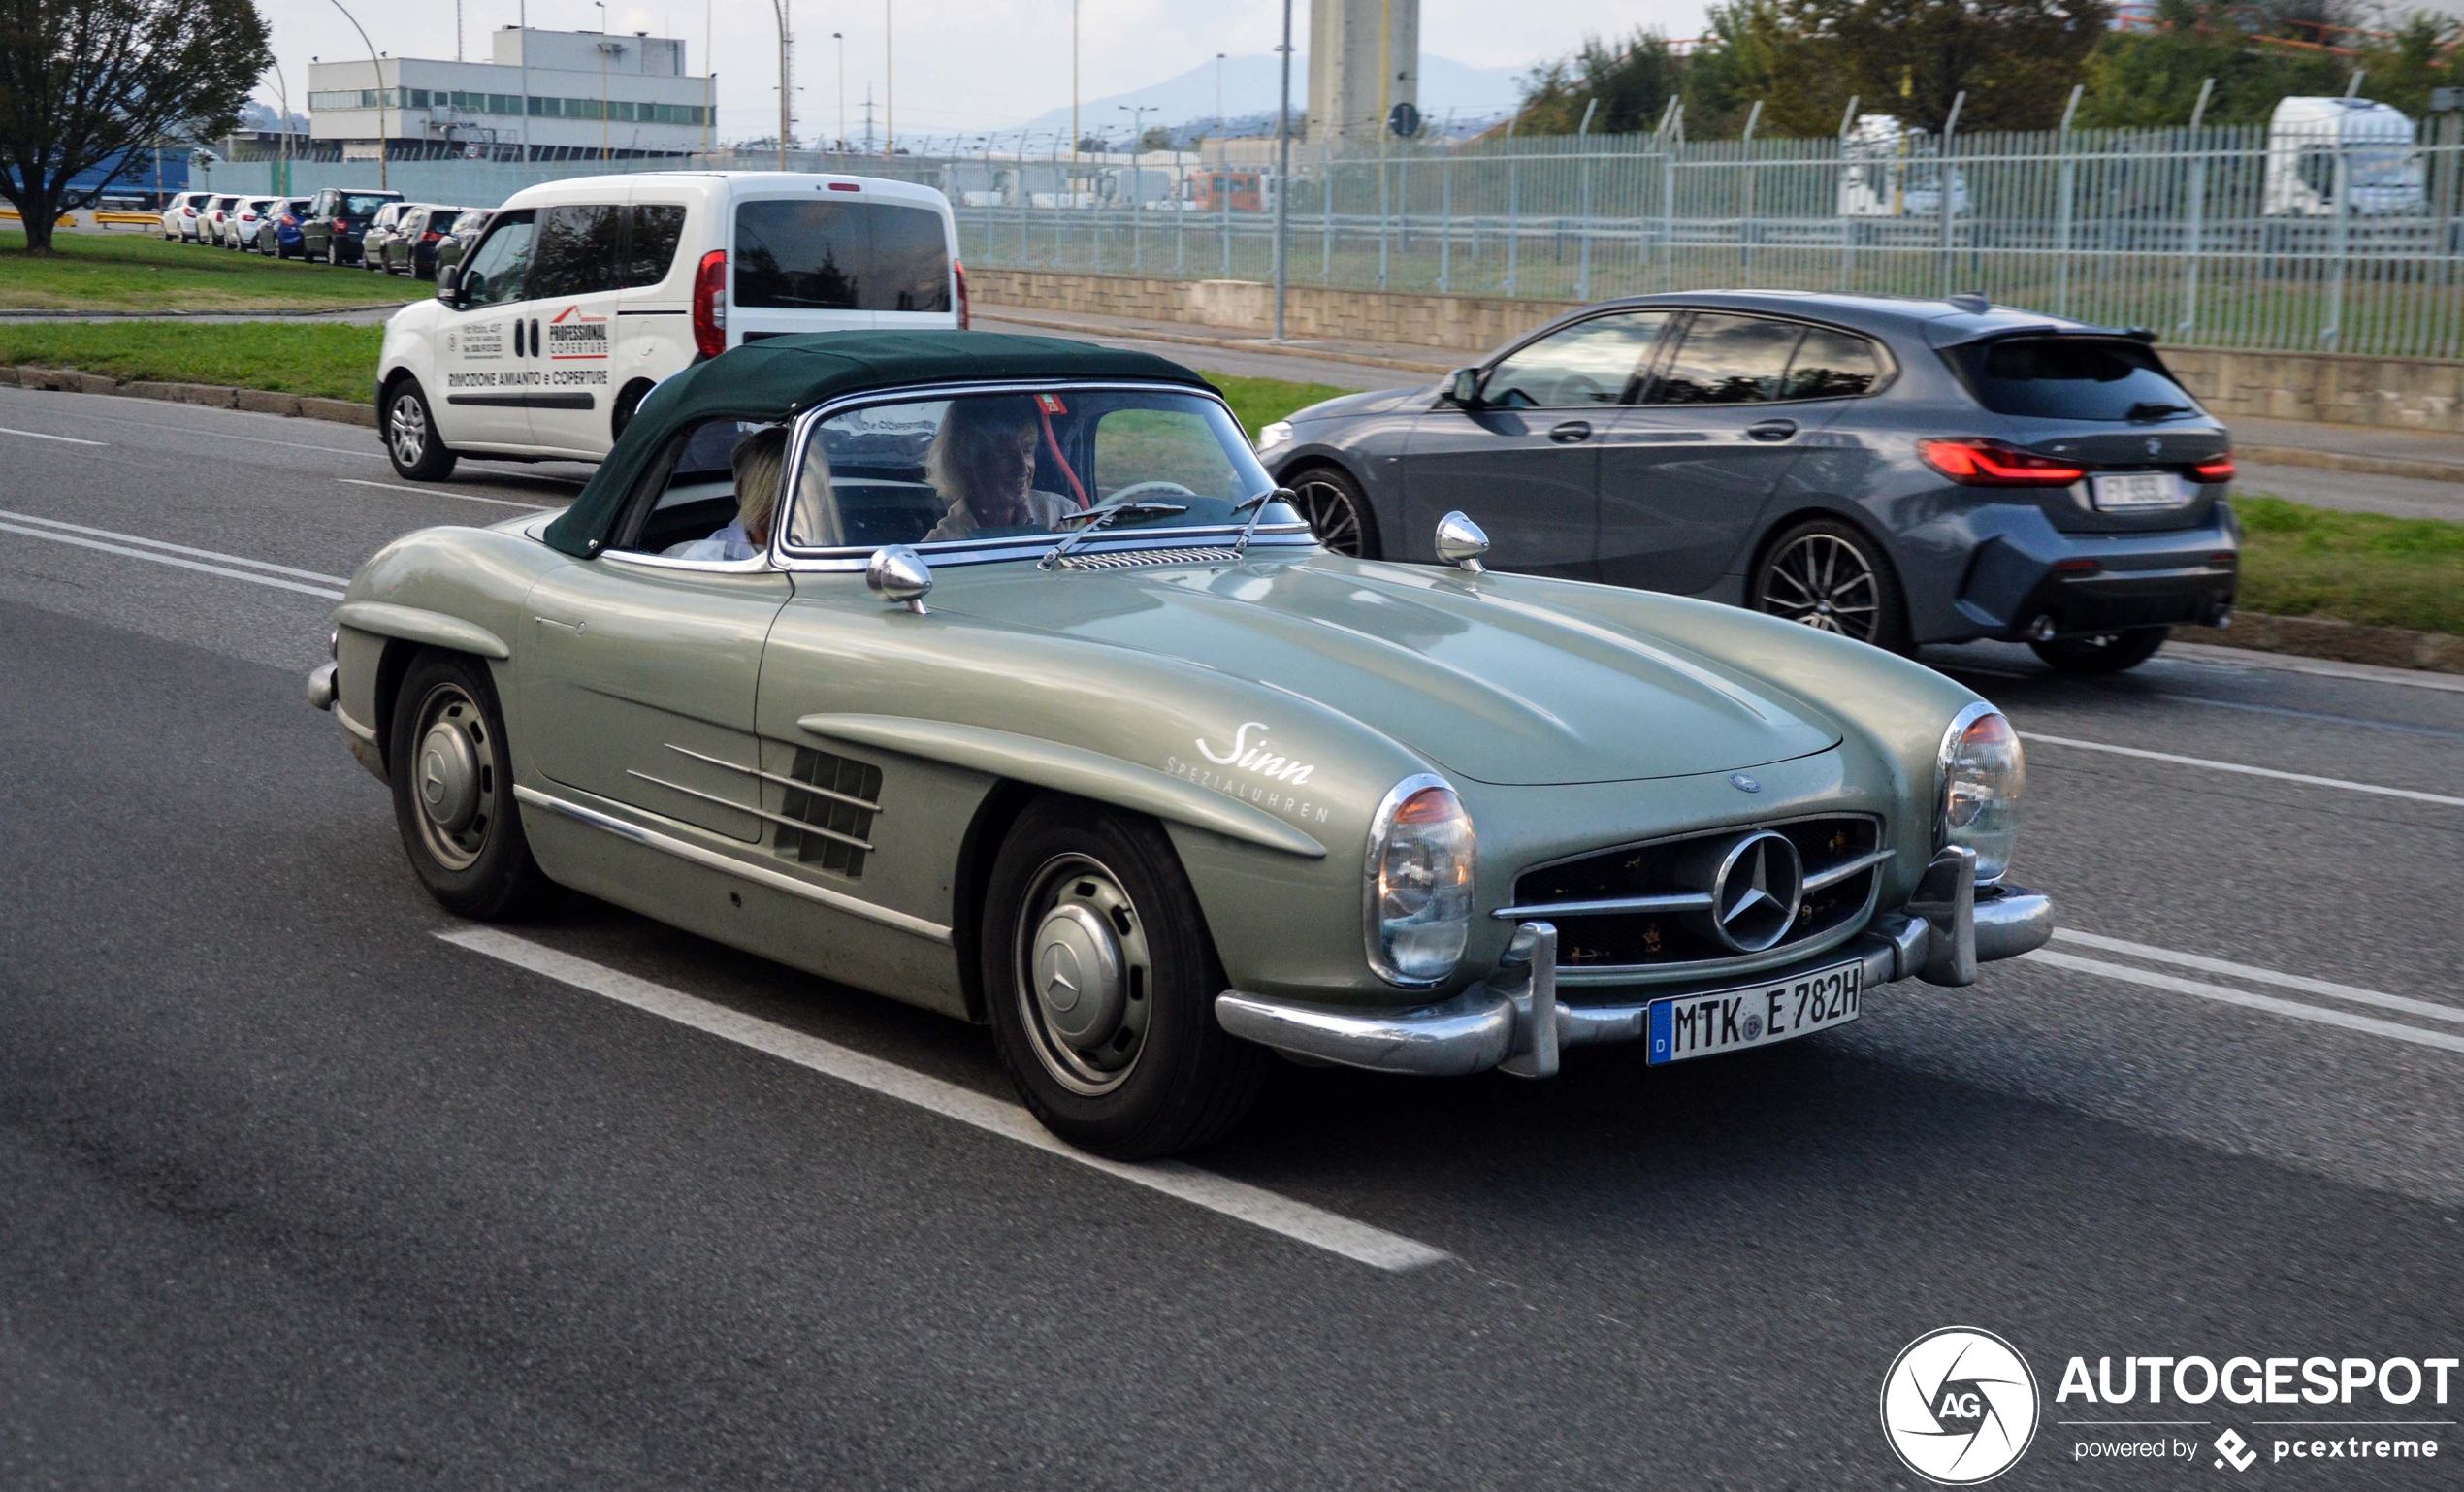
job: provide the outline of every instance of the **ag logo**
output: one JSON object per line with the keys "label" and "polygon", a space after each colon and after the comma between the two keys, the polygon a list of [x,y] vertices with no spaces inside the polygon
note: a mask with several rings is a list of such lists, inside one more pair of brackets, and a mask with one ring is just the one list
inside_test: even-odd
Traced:
{"label": "ag logo", "polygon": [[1992,1480],[2018,1461],[2030,1443],[2039,1419],[2039,1396],[2033,1374],[2014,1347],[1995,1335],[1973,1328],[1952,1327],[1929,1333],[1905,1346],[1889,1369],[1881,1398],[1881,1415],[1886,1434],[1898,1457],[1916,1474],[1943,1485],[1969,1485]]}

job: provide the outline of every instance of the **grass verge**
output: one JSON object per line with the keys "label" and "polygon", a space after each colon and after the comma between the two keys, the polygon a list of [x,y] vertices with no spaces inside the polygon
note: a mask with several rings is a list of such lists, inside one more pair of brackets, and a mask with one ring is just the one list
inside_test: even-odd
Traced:
{"label": "grass verge", "polygon": [[370,403],[383,328],[327,323],[250,323],[188,324],[153,322],[50,323],[0,323],[0,364],[72,368],[126,381],[158,381],[225,385]]}
{"label": "grass verge", "polygon": [[423,282],[350,267],[339,269],[188,243],[170,243],[149,232],[81,233],[62,230],[55,235],[53,257],[26,256],[22,230],[0,231],[0,308],[151,311],[233,311],[333,308],[418,299],[430,290]]}
{"label": "grass verge", "polygon": [[1232,410],[1253,441],[1264,424],[1284,418],[1301,407],[1355,391],[1323,384],[1256,377],[1246,377],[1207,372],[1203,374],[1222,391]]}
{"label": "grass verge", "polygon": [[2237,494],[2233,502],[2244,525],[2243,575],[2237,605],[2256,613],[2313,617],[2464,635],[2464,524],[2315,508],[2262,494]]}

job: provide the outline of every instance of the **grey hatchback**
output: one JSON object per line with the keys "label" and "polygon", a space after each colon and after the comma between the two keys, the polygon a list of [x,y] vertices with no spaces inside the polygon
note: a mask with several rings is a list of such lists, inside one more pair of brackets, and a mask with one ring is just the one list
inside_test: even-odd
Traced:
{"label": "grey hatchback", "polygon": [[2233,471],[2228,435],[2171,375],[2145,335],[1994,307],[1978,296],[1925,301],[1776,291],[1647,296],[1594,306],[1561,318],[1436,386],[1321,402],[1260,433],[1260,455],[1332,548],[1378,558],[1434,561],[1436,520],[1452,509],[1469,514],[1491,537],[1490,565],[1744,604],[1892,649],[1984,638],[2026,640],[2057,669],[2114,672],[2151,657],[2177,625],[2224,625],[2236,595],[2239,527],[2225,497]]}

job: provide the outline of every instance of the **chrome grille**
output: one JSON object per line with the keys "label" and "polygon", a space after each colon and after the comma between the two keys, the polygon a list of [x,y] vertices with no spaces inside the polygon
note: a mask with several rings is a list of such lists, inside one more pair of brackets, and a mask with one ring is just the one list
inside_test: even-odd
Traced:
{"label": "chrome grille", "polygon": [[788,783],[775,850],[783,857],[855,879],[861,876],[869,850],[873,821],[878,814],[882,773],[877,765],[807,748],[798,748],[791,773],[795,782]]}
{"label": "chrome grille", "polygon": [[1715,925],[1716,886],[1705,879],[1722,846],[1768,832],[1790,841],[1801,865],[1801,890],[1790,927],[1773,942],[1753,949],[1753,957],[1775,956],[1864,922],[1891,853],[1882,847],[1881,821],[1867,815],[1825,815],[1781,822],[1747,825],[1593,852],[1525,871],[1516,880],[1514,903],[1493,915],[1513,921],[1545,920],[1558,926],[1559,969],[1583,972],[1631,969],[1655,973],[1738,960],[1741,950]]}
{"label": "chrome grille", "polygon": [[1168,565],[1230,563],[1242,558],[1232,547],[1183,547],[1180,548],[1115,551],[1072,554],[1058,562],[1058,568],[1086,570],[1102,570]]}

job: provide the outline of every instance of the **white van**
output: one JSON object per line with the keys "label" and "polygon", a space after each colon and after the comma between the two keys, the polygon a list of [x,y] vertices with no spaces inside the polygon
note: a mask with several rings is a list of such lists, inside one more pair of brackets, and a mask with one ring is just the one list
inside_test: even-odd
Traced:
{"label": "white van", "polygon": [[[2293,96],[2280,100],[2270,120],[2264,178],[2263,211],[2270,216],[2333,217],[2340,210],[2356,216],[2418,215],[2427,210],[2426,177],[2414,121],[2392,106],[2357,98]],[[2338,203],[2339,177],[2345,189],[2345,202]]]}
{"label": "white van", "polygon": [[438,272],[437,299],[410,306],[388,320],[376,381],[380,432],[398,472],[408,478],[442,480],[460,455],[600,461],[644,395],[662,378],[747,341],[787,334],[904,327],[964,329],[968,313],[954,215],[944,195],[929,187],[876,178],[798,173],[674,173],[572,178],[527,188],[508,199],[463,260]]}

